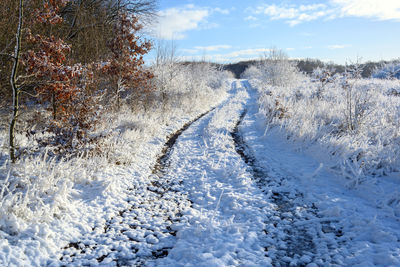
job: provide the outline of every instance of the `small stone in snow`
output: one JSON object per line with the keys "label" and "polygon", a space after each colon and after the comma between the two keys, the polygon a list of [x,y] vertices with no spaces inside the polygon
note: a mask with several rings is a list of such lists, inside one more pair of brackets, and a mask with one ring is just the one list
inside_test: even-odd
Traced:
{"label": "small stone in snow", "polygon": [[311,257],[307,255],[303,255],[300,259],[301,262],[304,263],[310,263],[312,259],[311,258]]}
{"label": "small stone in snow", "polygon": [[146,238],[146,242],[150,244],[156,244],[160,241],[153,235],[148,235]]}

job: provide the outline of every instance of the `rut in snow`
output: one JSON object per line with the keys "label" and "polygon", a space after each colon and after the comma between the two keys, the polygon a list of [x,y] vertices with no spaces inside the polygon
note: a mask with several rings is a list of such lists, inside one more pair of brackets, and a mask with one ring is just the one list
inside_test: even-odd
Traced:
{"label": "rut in snow", "polygon": [[[312,261],[312,256],[315,251],[315,245],[311,235],[307,233],[307,228],[299,226],[295,226],[294,222],[300,219],[296,213],[298,209],[309,209],[309,212],[316,214],[313,210],[305,206],[301,206],[297,203],[296,198],[301,198],[301,194],[291,195],[288,192],[280,191],[279,188],[282,184],[284,178],[270,177],[265,167],[260,166],[250,149],[246,144],[239,132],[239,127],[245,116],[247,111],[243,110],[239,119],[231,134],[235,144],[235,149],[249,167],[252,174],[253,178],[262,191],[266,194],[276,206],[276,215],[267,219],[266,224],[271,226],[264,230],[268,238],[272,238],[274,245],[269,245],[265,247],[267,257],[273,258],[273,266],[288,266],[292,263],[294,258],[298,259],[296,266],[303,266]],[[279,230],[284,230],[285,237],[279,236]],[[271,185],[275,191],[267,190]],[[278,229],[278,231],[271,231],[271,227]]]}
{"label": "rut in snow", "polygon": [[[83,237],[78,241],[71,242],[64,248],[63,255],[60,259],[64,264],[73,263],[80,265],[87,265],[99,263],[120,266],[138,266],[150,261],[168,256],[168,252],[173,246],[176,232],[170,227],[175,223],[180,221],[182,211],[192,204],[185,195],[174,189],[181,182],[166,176],[170,163],[170,157],[177,139],[186,130],[194,123],[216,108],[213,108],[197,117],[169,136],[152,170],[151,181],[139,196],[132,194],[136,199],[128,200],[128,208],[118,211],[115,216],[105,222],[104,226],[95,228],[91,234]],[[135,191],[139,188],[131,188],[127,191]]]}
{"label": "rut in snow", "polygon": [[159,156],[153,169],[152,173],[157,175],[160,176],[164,175],[169,166],[169,160],[173,147],[175,144],[179,136],[186,130],[194,123],[215,109],[216,108],[212,108],[212,109],[200,115],[193,120],[187,123],[180,129],[168,137],[168,141],[165,144],[160,156]]}

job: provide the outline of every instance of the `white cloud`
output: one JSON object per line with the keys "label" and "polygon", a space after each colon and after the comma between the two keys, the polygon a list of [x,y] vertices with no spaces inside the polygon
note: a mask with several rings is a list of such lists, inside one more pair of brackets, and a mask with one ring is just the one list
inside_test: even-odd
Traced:
{"label": "white cloud", "polygon": [[192,5],[188,5],[181,8],[170,8],[159,12],[159,20],[155,30],[157,38],[168,39],[173,39],[177,40],[185,38],[185,32],[191,30],[198,29],[202,23],[206,23],[206,19],[210,14],[208,9],[201,8],[197,8]]}
{"label": "white cloud", "polygon": [[281,6],[273,4],[269,5],[263,5],[256,8],[253,14],[263,14],[268,16],[272,20],[285,20],[289,25],[293,26],[303,22],[308,21],[314,20],[327,15],[328,13],[327,8],[326,10],[326,5],[322,4],[305,5],[295,6],[279,5]]}
{"label": "white cloud", "polygon": [[213,11],[219,13],[226,15],[230,14],[230,10],[227,9],[215,8],[214,7]]}
{"label": "white cloud", "polygon": [[340,7],[342,16],[348,16],[365,17],[376,18],[380,20],[400,20],[400,0],[338,0],[331,0],[332,3]]}
{"label": "white cloud", "polygon": [[223,49],[228,49],[232,47],[233,46],[227,45],[215,45],[213,46],[197,46],[193,48],[197,50],[198,51],[215,51]]}
{"label": "white cloud", "polygon": [[246,17],[245,20],[248,21],[255,21],[259,20],[255,17],[250,15],[251,16]]}
{"label": "white cloud", "polygon": [[323,18],[324,19],[334,19],[340,17],[362,17],[373,18],[381,20],[396,20],[400,21],[400,0],[330,0],[323,4],[299,5],[275,4],[263,5],[259,6],[252,10],[253,15],[266,15],[272,20],[283,20],[292,27],[298,24]]}
{"label": "white cloud", "polygon": [[280,19],[293,19],[297,17],[298,15],[298,10],[294,8],[280,7],[274,4],[272,5],[267,6],[261,10],[260,10],[262,13],[271,17],[271,19],[275,20]]}
{"label": "white cloud", "polygon": [[316,10],[327,7],[323,4],[313,4],[311,5],[301,5],[299,8],[299,10],[303,12],[306,11],[312,11]]}

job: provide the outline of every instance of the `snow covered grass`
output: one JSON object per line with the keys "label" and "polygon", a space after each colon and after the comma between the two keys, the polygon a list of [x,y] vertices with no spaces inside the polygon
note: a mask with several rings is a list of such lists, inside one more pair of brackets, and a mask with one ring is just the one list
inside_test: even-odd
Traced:
{"label": "snow covered grass", "polygon": [[[205,82],[195,87],[188,87],[195,79],[189,82],[185,75],[192,73],[187,68],[178,70],[180,79],[163,94],[171,100],[165,103],[160,98],[160,91],[155,91],[152,105],[132,111],[132,107],[124,106],[119,113],[108,113],[103,115],[93,136],[103,136],[91,150],[91,156],[84,155],[74,156],[68,159],[56,157],[46,149],[32,155],[21,158],[16,164],[10,164],[6,148],[7,140],[7,129],[2,129],[0,136],[1,151],[0,160],[0,263],[20,265],[45,265],[50,258],[55,259],[63,246],[74,239],[102,224],[120,208],[125,206],[129,188],[145,188],[153,165],[164,144],[166,136],[180,128],[183,124],[221,102],[227,96],[226,92],[230,87],[229,77],[216,72],[217,78],[222,80],[215,83],[215,75],[209,75],[207,79],[201,78]],[[38,144],[25,135],[21,134],[17,137],[20,146],[29,148]]]}
{"label": "snow covered grass", "polygon": [[[381,176],[400,171],[400,98],[395,94],[400,88],[400,82],[396,80],[360,79],[338,79],[331,83],[327,83],[322,89],[320,82],[313,82],[308,77],[294,86],[279,87],[265,84],[258,80],[251,80],[252,86],[259,89],[259,100],[260,114],[264,117],[267,129],[278,130],[300,148],[306,148],[323,161],[328,163],[332,169],[336,170],[339,174],[352,180],[352,186],[362,182],[367,175]],[[319,96],[316,92],[322,92]]]}

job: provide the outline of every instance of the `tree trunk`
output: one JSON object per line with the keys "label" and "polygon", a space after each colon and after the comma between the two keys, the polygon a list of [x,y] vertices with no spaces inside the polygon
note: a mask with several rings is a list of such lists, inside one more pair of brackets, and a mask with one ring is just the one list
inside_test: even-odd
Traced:
{"label": "tree trunk", "polygon": [[57,112],[56,99],[55,92],[52,92],[52,108],[53,118],[54,122],[56,120]]}
{"label": "tree trunk", "polygon": [[19,110],[19,89],[16,84],[16,80],[19,62],[21,46],[22,29],[23,19],[23,0],[19,0],[19,19],[17,31],[16,36],[16,43],[13,58],[13,65],[12,70],[10,76],[10,82],[12,90],[13,98],[12,102],[13,107],[12,118],[10,123],[9,134],[9,152],[11,161],[14,163],[16,159],[15,150],[15,131],[16,121],[18,116]]}

